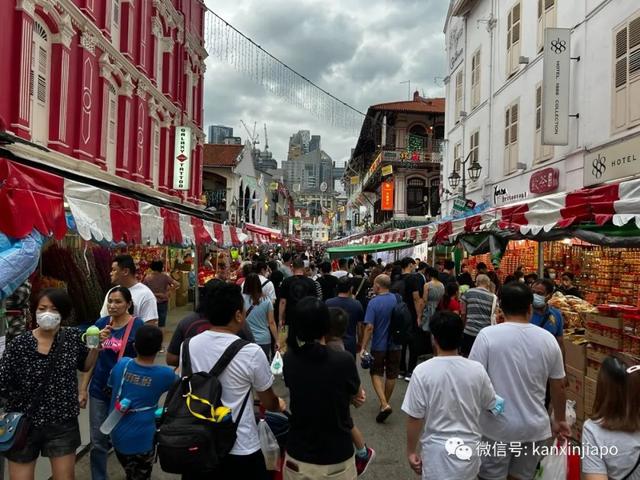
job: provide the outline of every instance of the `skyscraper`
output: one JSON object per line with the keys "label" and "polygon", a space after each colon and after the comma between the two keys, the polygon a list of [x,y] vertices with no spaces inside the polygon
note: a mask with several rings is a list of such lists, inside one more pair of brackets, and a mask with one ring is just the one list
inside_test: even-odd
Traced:
{"label": "skyscraper", "polygon": [[224,138],[233,137],[233,128],[225,126],[217,125],[212,125],[208,127],[207,143],[214,144],[225,144]]}

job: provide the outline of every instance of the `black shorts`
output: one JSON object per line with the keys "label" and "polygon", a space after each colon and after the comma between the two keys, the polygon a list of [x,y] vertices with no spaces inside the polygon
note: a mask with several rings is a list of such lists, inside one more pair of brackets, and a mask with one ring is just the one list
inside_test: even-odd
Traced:
{"label": "black shorts", "polygon": [[75,454],[77,449],[81,444],[81,439],[77,417],[61,423],[48,425],[40,427],[32,427],[27,437],[26,444],[20,450],[11,449],[5,453],[6,458],[10,461],[23,464],[34,462],[39,456],[52,458],[65,456],[71,454]]}
{"label": "black shorts", "polygon": [[385,376],[385,371],[387,379],[397,379],[400,370],[401,350],[388,350],[386,351],[372,351],[371,354],[373,358],[373,364],[370,369],[371,375],[381,376]]}

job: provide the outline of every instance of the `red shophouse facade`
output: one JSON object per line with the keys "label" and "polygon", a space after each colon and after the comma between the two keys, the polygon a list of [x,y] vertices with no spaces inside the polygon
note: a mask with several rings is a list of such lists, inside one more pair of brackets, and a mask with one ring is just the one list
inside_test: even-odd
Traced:
{"label": "red shophouse facade", "polygon": [[[5,71],[0,77],[0,115],[9,131],[59,154],[93,164],[113,175],[140,183],[166,194],[182,198],[193,203],[201,203],[204,132],[202,128],[202,102],[206,52],[203,46],[205,4],[200,0],[3,0],[0,4],[0,17],[4,26],[0,29],[0,55]],[[192,128],[191,185],[185,193],[173,190],[173,163],[175,128],[181,124]]]}

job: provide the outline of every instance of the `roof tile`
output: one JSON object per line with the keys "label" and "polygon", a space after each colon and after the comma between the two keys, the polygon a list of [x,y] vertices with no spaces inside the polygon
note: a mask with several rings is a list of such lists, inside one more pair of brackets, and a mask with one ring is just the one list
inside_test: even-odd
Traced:
{"label": "roof tile", "polygon": [[205,144],[203,152],[204,162],[204,166],[217,167],[234,167],[238,162],[238,158],[244,148],[244,145],[229,144],[231,145],[223,144]]}

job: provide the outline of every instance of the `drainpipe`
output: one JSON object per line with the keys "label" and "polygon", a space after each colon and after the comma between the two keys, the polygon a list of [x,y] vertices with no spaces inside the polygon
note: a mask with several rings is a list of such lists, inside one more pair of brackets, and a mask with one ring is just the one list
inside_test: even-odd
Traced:
{"label": "drainpipe", "polygon": [[[494,72],[494,39],[496,22],[494,13],[495,11],[495,0],[491,0],[491,8],[490,19],[487,25],[490,35],[489,77],[489,87],[488,108],[489,112],[488,127],[488,151],[487,174],[487,179],[492,179],[491,167],[493,155],[492,156],[493,123],[492,119],[493,115],[493,94]],[[486,181],[483,185],[483,200],[488,197],[486,192],[487,186]]]}
{"label": "drainpipe", "polygon": [[387,118],[386,113],[383,117],[382,128],[382,133],[381,144],[380,142],[381,147],[385,147],[386,146],[387,134]]}

